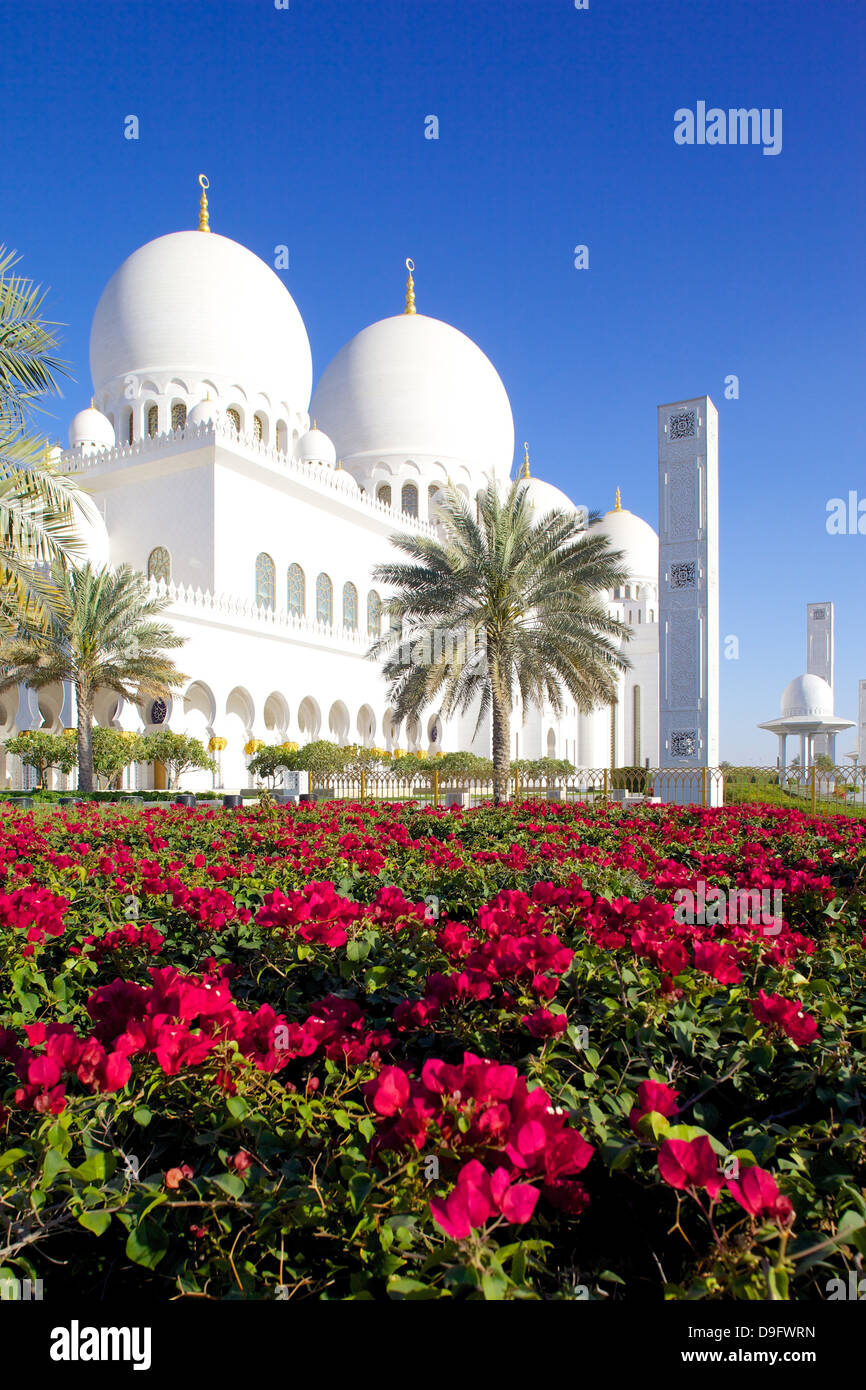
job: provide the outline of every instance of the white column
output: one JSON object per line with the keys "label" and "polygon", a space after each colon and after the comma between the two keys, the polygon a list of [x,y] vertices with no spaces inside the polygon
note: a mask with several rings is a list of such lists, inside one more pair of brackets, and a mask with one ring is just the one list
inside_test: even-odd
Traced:
{"label": "white column", "polygon": [[780,771],[779,778],[780,785],[784,785],[785,781],[786,753],[787,735],[783,732],[778,733],[779,745],[779,767]]}
{"label": "white column", "polygon": [[[719,585],[718,562],[718,413],[708,395],[658,407],[659,529],[659,766],[694,771],[690,780],[660,779],[662,799],[682,801],[701,800],[701,769],[719,767]],[[708,777],[708,799],[713,805],[721,802],[721,778]]]}

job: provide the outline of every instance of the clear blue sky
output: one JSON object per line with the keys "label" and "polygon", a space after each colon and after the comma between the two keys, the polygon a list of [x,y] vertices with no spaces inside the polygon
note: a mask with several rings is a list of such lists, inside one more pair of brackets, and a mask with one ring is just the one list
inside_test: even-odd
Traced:
{"label": "clear blue sky", "polygon": [[[23,270],[46,283],[76,377],[58,411],[57,434],[89,396],[88,337],[92,312],[107,277],[137,245],[196,222],[198,171],[209,173],[212,226],[272,261],[275,244],[291,248],[286,282],[307,323],[317,376],[352,333],[402,307],[405,255],[415,257],[418,309],[461,327],[491,356],[509,391],[519,440],[530,439],[534,470],[591,507],[609,508],[619,483],[624,504],[657,524],[656,404],[707,392],[720,408],[722,633],[739,637],[740,660],[722,662],[722,757],[773,762],[776,743],[753,725],[776,715],[782,685],[805,668],[805,603],[836,602],[837,712],[856,719],[857,679],[866,676],[866,536],[828,536],[825,526],[827,499],[866,489],[864,458],[864,94],[866,11],[860,0],[595,0],[582,12],[569,0],[293,0],[285,12],[268,0],[78,3],[44,0],[4,7],[1,66],[3,98],[0,237],[24,254]],[[701,101],[710,106],[783,108],[783,148],[774,158],[751,146],[677,146],[673,112]],[[124,117],[139,117],[140,140],[123,139]],[[573,268],[576,244],[589,246],[589,270]],[[724,400],[724,379],[739,376],[740,400]],[[424,139],[425,116],[439,116],[439,141]]]}

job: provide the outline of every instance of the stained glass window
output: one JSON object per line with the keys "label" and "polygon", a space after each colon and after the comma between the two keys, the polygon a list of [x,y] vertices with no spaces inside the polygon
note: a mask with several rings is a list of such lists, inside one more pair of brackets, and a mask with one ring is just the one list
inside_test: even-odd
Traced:
{"label": "stained glass window", "polygon": [[263,424],[261,416],[255,414],[253,422],[254,428],[253,432],[255,440],[261,442],[263,438]]}
{"label": "stained glass window", "polygon": [[299,616],[305,616],[305,579],[304,572],[298,564],[294,563],[289,566],[287,577],[287,608],[289,613]]}
{"label": "stained glass window", "polygon": [[241,426],[240,414],[237,409],[232,407],[227,409],[226,414],[227,418],[234,428],[235,432],[239,434]]}
{"label": "stained glass window", "polygon": [[164,546],[157,546],[151,553],[148,560],[148,578],[152,580],[163,581],[167,584],[171,581],[171,560],[169,552]]}
{"label": "stained glass window", "polygon": [[377,495],[378,501],[388,506],[391,506],[392,498],[390,485],[383,484],[378,488]]}
{"label": "stained glass window", "polygon": [[402,489],[402,511],[416,518],[418,515],[418,491],[416,486],[411,483],[406,483]]}
{"label": "stained glass window", "polygon": [[331,579],[323,573],[318,576],[316,583],[316,617],[318,622],[330,626],[332,622],[333,589]]}
{"label": "stained glass window", "polygon": [[356,630],[358,626],[358,596],[356,587],[351,582],[347,582],[343,589],[343,626],[351,630]]}
{"label": "stained glass window", "polygon": [[273,559],[266,553],[261,553],[257,556],[255,570],[255,599],[258,606],[273,610],[275,606],[276,580],[276,573]]}
{"label": "stained glass window", "polygon": [[367,620],[368,634],[377,637],[381,635],[381,600],[377,591],[371,590],[368,595],[367,610]]}
{"label": "stained glass window", "polygon": [[158,432],[158,407],[155,404],[148,406],[146,415],[147,427],[147,432],[149,436],[154,437]]}
{"label": "stained glass window", "polygon": [[187,413],[187,408],[185,403],[177,402],[172,405],[171,414],[171,421],[172,429],[184,428],[186,423]]}

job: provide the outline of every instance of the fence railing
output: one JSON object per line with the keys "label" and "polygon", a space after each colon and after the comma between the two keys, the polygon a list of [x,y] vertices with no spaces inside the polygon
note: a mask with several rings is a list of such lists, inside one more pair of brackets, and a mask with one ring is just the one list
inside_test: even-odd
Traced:
{"label": "fence railing", "polygon": [[[775,767],[646,768],[582,768],[566,776],[534,778],[515,772],[509,777],[508,796],[513,800],[536,799],[573,802],[616,801],[626,806],[653,801],[704,806],[745,803],[775,804],[801,808],[812,813],[837,811],[866,816],[866,767],[801,768],[796,765],[780,770]],[[310,778],[314,796],[358,800],[410,801],[428,805],[478,805],[493,799],[493,782],[473,776],[408,770],[404,773],[388,771]]]}

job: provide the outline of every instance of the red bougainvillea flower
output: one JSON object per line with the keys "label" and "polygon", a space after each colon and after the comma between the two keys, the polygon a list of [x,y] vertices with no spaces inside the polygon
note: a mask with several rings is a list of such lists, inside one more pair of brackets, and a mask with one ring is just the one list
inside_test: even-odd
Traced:
{"label": "red bougainvillea flower", "polygon": [[727,1178],[728,1191],[748,1214],[755,1218],[768,1217],[784,1225],[790,1223],[794,1215],[794,1209],[789,1199],[780,1194],[775,1180],[769,1172],[756,1165],[745,1170],[739,1179]]}
{"label": "red bougainvillea flower", "polygon": [[500,1214],[510,1223],[523,1225],[533,1214],[539,1196],[538,1189],[527,1183],[513,1183],[506,1168],[497,1168],[491,1176],[478,1160],[471,1160],[461,1168],[455,1187],[445,1200],[433,1199],[430,1204],[432,1213],[438,1225],[453,1239],[460,1240],[468,1237],[472,1229],[483,1225],[491,1215]]}
{"label": "red bougainvillea flower", "polygon": [[228,1165],[237,1173],[242,1175],[247,1171],[252,1164],[253,1160],[250,1154],[245,1150],[241,1150],[229,1158]]}
{"label": "red bougainvillea flower", "polygon": [[374,1110],[381,1116],[392,1116],[404,1107],[410,1096],[410,1084],[408,1075],[398,1066],[387,1066],[382,1068],[375,1080],[364,1085],[364,1091],[371,1099]]}
{"label": "red bougainvillea flower", "polygon": [[807,1045],[815,1040],[819,1034],[816,1019],[804,1012],[800,1001],[789,1001],[778,995],[767,994],[761,989],[757,1000],[752,1001],[752,1010],[756,1019],[767,1027],[778,1029],[798,1045]]}
{"label": "red bougainvillea flower", "polygon": [[705,1188],[711,1197],[715,1199],[725,1181],[719,1172],[718,1158],[705,1135],[690,1141],[674,1139],[663,1140],[658,1153],[658,1166],[660,1174],[665,1182],[677,1189]]}
{"label": "red bougainvillea flower", "polygon": [[680,1093],[672,1089],[665,1084],[648,1079],[639,1085],[637,1093],[637,1105],[629,1112],[629,1123],[633,1131],[637,1133],[640,1120],[647,1114],[655,1111],[666,1117],[671,1117],[678,1111],[677,1101]]}
{"label": "red bougainvillea flower", "polygon": [[566,1030],[568,1026],[568,1020],[566,1014],[554,1014],[540,1006],[532,1014],[522,1016],[520,1021],[530,1034],[537,1039],[561,1036]]}

